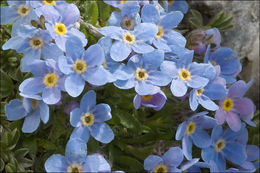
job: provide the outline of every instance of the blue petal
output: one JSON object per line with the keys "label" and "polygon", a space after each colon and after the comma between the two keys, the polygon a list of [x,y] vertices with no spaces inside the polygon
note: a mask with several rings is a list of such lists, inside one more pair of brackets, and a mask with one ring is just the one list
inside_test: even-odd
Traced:
{"label": "blue petal", "polygon": [[195,75],[190,77],[192,78],[189,80],[188,79],[187,85],[192,88],[201,88],[205,86],[206,86],[209,81],[207,78],[202,77]]}
{"label": "blue petal", "polygon": [[66,49],[66,56],[71,57],[74,61],[78,59],[81,59],[82,56],[84,51],[84,48],[81,41],[78,37],[72,36],[71,35],[65,45]]}
{"label": "blue petal", "polygon": [[246,147],[247,157],[247,161],[254,161],[258,159],[259,157],[259,150],[258,146],[254,145],[247,145]]}
{"label": "blue petal", "polygon": [[215,100],[219,100],[225,97],[227,93],[227,92],[224,86],[220,84],[211,84],[206,86],[204,92],[203,90],[203,94],[209,97],[210,99]]}
{"label": "blue petal", "polygon": [[167,31],[164,35],[165,40],[166,40],[168,45],[175,45],[181,47],[183,47],[184,48],[186,44],[186,42],[187,42],[185,37],[180,33],[177,32],[173,30],[171,30]]}
{"label": "blue petal", "polygon": [[45,87],[42,81],[42,78],[41,77],[38,77],[34,78],[29,78],[25,80],[20,84],[19,89],[20,92],[28,95],[34,95],[39,93],[42,92]]}
{"label": "blue petal", "polygon": [[218,153],[215,153],[213,159],[215,163],[216,163],[218,168],[219,168],[219,172],[224,171],[226,168],[226,163],[225,159],[222,154]]}
{"label": "blue petal", "polygon": [[39,16],[43,15],[46,21],[48,21],[52,23],[56,23],[58,20],[60,16],[60,15],[56,9],[55,10],[54,6],[49,5],[45,5],[41,7],[36,10],[36,14]]}
{"label": "blue petal", "polygon": [[121,40],[123,35],[123,29],[121,27],[113,26],[105,26],[107,27],[102,27],[100,30],[101,34],[105,35],[103,36],[107,36],[109,37],[116,40]]}
{"label": "blue petal", "polygon": [[194,144],[198,147],[200,148],[204,148],[209,147],[211,143],[211,139],[207,132],[204,131],[200,129],[197,129],[191,136],[192,139]]}
{"label": "blue petal", "polygon": [[58,47],[56,44],[50,43],[51,44],[46,44],[42,47],[41,56],[45,59],[49,59],[49,58],[53,59],[57,61],[57,60],[59,56],[63,56],[64,55],[63,51],[59,48]]}
{"label": "blue petal", "polygon": [[191,160],[192,158],[192,139],[191,141],[190,137],[186,136],[184,136],[182,140],[182,145],[183,153],[187,160]]}
{"label": "blue petal", "polygon": [[135,31],[133,32],[135,32],[136,40],[148,41],[152,39],[157,34],[158,30],[157,26],[155,24],[149,23],[143,23],[139,24],[139,25],[135,27]]}
{"label": "blue petal", "polygon": [[212,111],[215,111],[219,109],[219,106],[217,105],[211,100],[207,97],[205,96],[201,96],[199,99],[199,103],[205,108]]}
{"label": "blue petal", "polygon": [[84,88],[85,84],[85,81],[83,80],[81,75],[77,74],[74,73],[74,74],[69,75],[65,80],[64,86],[66,91],[70,96],[75,97],[79,96],[82,92]]}
{"label": "blue petal", "polygon": [[58,66],[61,72],[67,75],[74,72],[73,69],[73,65],[67,62],[71,59],[69,57],[61,56],[58,58]]}
{"label": "blue petal", "polygon": [[92,90],[89,91],[85,94],[84,95],[81,100],[80,104],[80,108],[85,112],[89,112],[92,108],[93,109],[96,104],[96,93]]}
{"label": "blue petal", "polygon": [[114,138],[114,134],[111,128],[105,123],[94,123],[90,128],[90,132],[91,136],[92,136],[97,140],[103,143],[110,143]]}
{"label": "blue petal", "polygon": [[111,168],[109,164],[104,158],[101,154],[92,154],[87,156],[85,161],[83,165],[82,166],[82,167],[85,173],[86,172],[111,172]]}
{"label": "blue petal", "polygon": [[168,85],[171,81],[171,77],[167,75],[160,71],[152,71],[154,72],[150,72],[148,77],[147,80],[148,81],[152,84],[158,86],[164,86]]}
{"label": "blue petal", "polygon": [[162,50],[166,52],[171,52],[171,49],[166,42],[161,39],[154,39],[153,41],[153,45],[158,49]]}
{"label": "blue petal", "polygon": [[222,126],[215,126],[212,131],[211,138],[213,143],[214,142],[215,142],[219,139],[223,132]]}
{"label": "blue petal", "polygon": [[171,147],[162,157],[164,161],[164,163],[168,166],[173,166],[178,167],[183,160],[183,153],[180,147]]}
{"label": "blue petal", "polygon": [[236,142],[228,142],[230,143],[226,143],[226,145],[224,149],[223,148],[223,153],[226,159],[230,161],[235,164],[241,164],[245,161],[247,156],[246,151],[244,146]]}
{"label": "blue petal", "polygon": [[30,67],[32,63],[35,59],[35,57],[30,57],[26,55],[23,55],[25,56],[21,59],[20,66],[21,72],[30,72],[32,68],[30,68]]}
{"label": "blue petal", "polygon": [[66,146],[66,150],[65,155],[68,159],[75,162],[76,161],[80,159],[81,158],[85,158],[87,155],[87,146],[85,142],[79,139],[70,139],[67,144]]}
{"label": "blue petal", "polygon": [[187,122],[185,121],[183,122],[178,126],[175,137],[176,140],[181,140],[184,136],[185,135]]}
{"label": "blue petal", "polygon": [[210,147],[202,149],[201,156],[204,161],[208,162],[213,159],[215,152],[214,148],[213,147]]}
{"label": "blue petal", "polygon": [[145,43],[143,43],[139,42],[138,44],[138,42],[134,44],[133,45],[132,47],[135,52],[141,54],[152,52],[154,49],[153,47]]}
{"label": "blue petal", "polygon": [[114,12],[116,11],[112,12],[109,18],[108,22],[109,26],[120,26],[121,20],[122,20],[121,13],[119,12]]}
{"label": "blue petal", "polygon": [[149,155],[144,161],[144,169],[148,171],[153,171],[156,166],[163,162],[163,159],[161,157],[154,155]]}
{"label": "blue petal", "polygon": [[46,172],[66,172],[67,170],[68,165],[69,167],[67,158],[59,154],[53,154],[52,156],[47,159],[44,165]]}
{"label": "blue petal", "polygon": [[[75,23],[78,19],[80,15],[80,11],[79,10],[75,4],[61,3],[63,4],[56,5],[55,7],[62,17],[62,23],[68,26],[71,25],[75,24]],[[66,14],[71,14],[69,15]]]}
{"label": "blue petal", "polygon": [[40,123],[40,112],[41,111],[38,110],[34,111],[28,114],[28,116],[26,116],[23,124],[22,131],[25,133],[31,133],[35,131],[38,127]]}
{"label": "blue petal", "polygon": [[106,70],[103,67],[99,66],[101,67],[92,68],[88,69],[82,76],[87,82],[93,85],[100,86],[106,84],[108,81]]}
{"label": "blue petal", "polygon": [[41,120],[45,123],[47,123],[49,119],[49,109],[48,105],[43,102],[44,101],[39,101],[40,116]]}
{"label": "blue petal", "polygon": [[186,0],[178,0],[176,1],[171,5],[168,7],[168,11],[180,11],[185,14],[186,12],[187,14],[188,8],[188,2],[187,4]]}
{"label": "blue petal", "polygon": [[15,100],[11,100],[8,104],[5,105],[5,112],[8,120],[11,121],[17,120],[21,119],[27,115],[27,113],[24,107],[23,106],[23,102],[17,99],[13,99]]}
{"label": "blue petal", "polygon": [[164,29],[171,29],[177,27],[178,24],[180,23],[184,16],[183,13],[182,13],[178,11],[174,12],[169,13],[162,18],[160,23],[161,27],[162,25]]}
{"label": "blue petal", "polygon": [[135,109],[139,109],[141,105],[141,100],[142,100],[140,95],[136,94],[135,98],[134,96],[133,104],[135,108]]}
{"label": "blue petal", "polygon": [[[193,159],[184,163],[181,167],[181,170],[184,171],[187,170],[187,173],[188,172],[190,171],[186,169],[192,168],[190,167],[195,166],[195,164],[201,159],[197,158],[194,158],[196,159]],[[197,172],[196,170],[195,172]]]}
{"label": "blue petal", "polygon": [[80,108],[77,108],[73,109],[70,113],[70,123],[73,127],[77,127],[82,123],[78,123],[81,121],[82,112],[83,113],[81,109]]}
{"label": "blue petal", "polygon": [[42,91],[42,95],[43,101],[47,104],[55,104],[59,102],[61,98],[61,93],[60,89],[56,87],[51,87],[53,88],[44,88],[43,93]]}
{"label": "blue petal", "polygon": [[111,111],[111,109],[109,105],[107,104],[98,104],[98,106],[97,104],[93,110],[93,113],[95,117],[95,122],[103,122],[108,120],[112,118]]}
{"label": "blue petal", "polygon": [[159,87],[153,85],[143,81],[139,82],[138,82],[135,87],[135,91],[140,95],[152,95],[158,93],[160,89]]}
{"label": "blue petal", "polygon": [[154,51],[149,53],[143,54],[143,63],[144,63],[143,65],[148,69],[157,69],[162,63],[164,59],[164,55],[163,51],[157,50]]}
{"label": "blue petal", "polygon": [[41,60],[35,60],[28,66],[29,68],[31,73],[35,76],[44,76],[47,72],[48,74],[48,68],[45,61]]}
{"label": "blue petal", "polygon": [[68,37],[62,36],[61,37],[60,35],[56,37],[55,40],[56,45],[63,51],[65,52],[66,50],[65,46],[68,39]]}
{"label": "blue petal", "polygon": [[5,24],[9,24],[14,22],[15,20],[19,18],[19,16],[16,9],[8,6],[3,6],[5,7],[1,7],[1,25]]}
{"label": "blue petal", "polygon": [[95,45],[90,46],[86,51],[84,55],[84,58],[87,64],[87,66],[92,66],[90,67],[96,66],[100,66],[104,62],[105,58],[104,52],[102,48],[99,44],[95,44]]}
{"label": "blue petal", "polygon": [[5,43],[2,47],[3,50],[12,49],[14,49],[21,53],[24,49],[29,47],[28,42],[29,41],[21,37],[17,36],[18,37],[12,37],[6,42]]}
{"label": "blue petal", "polygon": [[89,131],[87,127],[81,125],[81,126],[74,128],[74,129],[70,137],[70,139],[80,139],[84,141],[85,142],[87,142],[90,136]]}
{"label": "blue petal", "polygon": [[123,42],[119,41],[118,41],[114,43],[111,48],[110,53],[111,58],[115,61],[120,61],[124,60],[130,55],[131,51],[131,47],[127,44]]}
{"label": "blue petal", "polygon": [[154,5],[148,4],[144,6],[143,7],[141,13],[141,17],[143,22],[150,23],[158,24],[160,20],[160,16],[158,12],[158,11]]}
{"label": "blue petal", "polygon": [[201,125],[201,127],[206,129],[210,129],[214,128],[217,124],[216,119],[213,118],[205,115],[204,117],[203,115],[201,120],[200,118],[199,125],[200,127]]}
{"label": "blue petal", "polygon": [[178,70],[175,62],[169,61],[163,61],[163,62],[160,67],[161,71],[169,75],[169,76],[176,77],[178,76]]}
{"label": "blue petal", "polygon": [[118,80],[114,82],[114,85],[119,88],[122,89],[129,89],[134,87],[135,85],[135,81],[136,83],[135,79],[132,78],[128,80]]}
{"label": "blue petal", "polygon": [[195,92],[194,88],[190,93],[189,102],[190,107],[194,112],[196,110],[199,104],[195,93]]}
{"label": "blue petal", "polygon": [[82,47],[85,47],[87,45],[88,41],[86,38],[84,33],[75,28],[71,28],[69,32],[68,33],[69,36],[75,36],[80,39],[80,40],[82,44],[81,48]]}
{"label": "blue petal", "polygon": [[188,88],[185,84],[185,82],[180,79],[176,79],[178,80],[173,80],[171,84],[171,87],[170,88],[173,95],[177,97],[181,97],[185,95],[187,92]]}

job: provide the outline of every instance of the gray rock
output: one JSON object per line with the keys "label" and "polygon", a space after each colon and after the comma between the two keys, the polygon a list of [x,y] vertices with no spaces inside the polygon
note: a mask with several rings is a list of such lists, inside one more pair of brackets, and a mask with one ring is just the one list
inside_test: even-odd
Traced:
{"label": "gray rock", "polygon": [[239,78],[247,82],[251,79],[254,79],[254,83],[252,87],[248,92],[247,96],[253,99],[259,109],[259,1],[190,1],[190,8],[200,11],[206,20],[210,18],[222,10],[232,14],[233,18],[234,29],[222,33],[222,46],[230,47],[232,49],[237,53],[240,60],[243,65],[243,69],[239,76]]}

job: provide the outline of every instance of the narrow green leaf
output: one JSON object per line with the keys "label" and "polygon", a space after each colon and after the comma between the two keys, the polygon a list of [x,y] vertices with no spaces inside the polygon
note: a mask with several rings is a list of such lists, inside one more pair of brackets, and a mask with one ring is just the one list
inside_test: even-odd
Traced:
{"label": "narrow green leaf", "polygon": [[4,72],[1,69],[0,71],[0,98],[3,98],[10,95],[12,92],[14,88],[13,82],[9,76]]}

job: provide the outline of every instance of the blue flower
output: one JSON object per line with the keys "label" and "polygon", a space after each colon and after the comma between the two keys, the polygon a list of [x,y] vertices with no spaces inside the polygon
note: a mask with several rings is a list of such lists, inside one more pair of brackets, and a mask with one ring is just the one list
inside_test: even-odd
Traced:
{"label": "blue flower", "polygon": [[120,27],[113,26],[109,26],[101,28],[100,30],[102,34],[116,40],[113,44],[110,51],[110,55],[113,60],[117,61],[121,61],[126,59],[130,54],[133,51],[140,54],[152,52],[154,48],[146,43],[145,42],[152,39],[156,34],[158,32],[157,28],[154,24],[148,23],[141,23],[135,27],[133,31],[131,31],[125,30]]}
{"label": "blue flower", "polygon": [[159,86],[164,86],[168,85],[171,79],[169,76],[158,70],[158,69],[161,64],[163,60],[163,55],[164,55],[162,51],[157,50],[150,53],[144,54],[143,56],[135,55],[128,61],[127,65],[131,70],[130,76],[131,77],[126,80],[118,80],[114,82],[115,86],[116,86],[121,89],[129,89],[135,87],[135,91],[140,95],[151,95],[156,94],[160,90]]}
{"label": "blue flower", "polygon": [[153,5],[146,5],[142,8],[142,12],[141,17],[143,22],[153,23],[157,25],[158,29],[157,33],[152,41],[153,45],[157,48],[163,50],[167,52],[170,52],[171,50],[169,46],[170,45],[176,45],[180,47],[185,47],[186,41],[185,37],[184,37],[179,33],[175,31],[171,30],[174,28],[180,23],[184,15],[180,12],[172,12],[162,16],[158,13],[158,9]]}
{"label": "blue flower", "polygon": [[31,26],[27,25],[22,25],[17,32],[17,35],[8,40],[3,46],[3,50],[10,49],[15,49],[17,52],[25,54],[21,61],[20,67],[22,72],[29,72],[29,68],[28,66],[36,59],[40,59],[41,56],[45,59],[56,59],[61,55],[63,55],[63,52],[58,48],[56,44],[52,43],[52,39],[47,30],[41,30]]}
{"label": "blue flower", "polygon": [[61,4],[55,8],[51,5],[47,5],[43,6],[40,8],[36,9],[37,14],[38,16],[43,15],[45,19],[49,23],[45,23],[45,26],[50,33],[51,37],[55,40],[55,42],[60,49],[64,51],[65,51],[65,45],[67,41],[68,40],[69,40],[71,36],[75,36],[79,38],[81,40],[83,48],[87,43],[87,39],[86,39],[84,34],[75,28],[74,27],[75,22],[77,21],[80,15],[80,13],[76,5],[72,4],[63,3]]}
{"label": "blue flower", "polygon": [[242,67],[236,53],[231,50],[230,48],[222,47],[219,48],[212,53],[210,53],[210,44],[207,49],[207,52],[204,58],[204,63],[210,63],[215,66],[218,65],[219,65],[221,70],[220,77],[223,77],[226,81],[228,84],[232,83],[236,81],[236,77],[241,71]]}
{"label": "blue flower", "polygon": [[37,16],[34,11],[30,4],[31,3],[27,0],[26,1],[24,0],[16,1],[10,0],[6,2],[8,2],[9,6],[7,6],[1,7],[1,25],[13,23],[12,32],[12,36],[16,35],[16,32],[19,27],[24,24],[30,24],[31,22],[31,20],[37,20]]}
{"label": "blue flower", "polygon": [[135,26],[139,25],[141,23],[141,19],[139,13],[140,7],[138,4],[134,4],[130,6],[124,6],[121,11],[122,12],[112,12],[112,13],[108,21],[109,25],[114,26],[120,26],[124,29],[129,30],[133,30]]}
{"label": "blue flower", "polygon": [[91,46],[85,51],[82,45],[80,40],[76,37],[70,37],[66,44],[66,57],[64,56],[59,57],[58,62],[59,69],[66,75],[65,83],[65,89],[71,97],[76,97],[80,95],[83,90],[85,85],[85,81],[86,81],[93,85],[99,85],[97,86],[103,85],[108,82],[109,79],[105,72],[105,69],[101,66],[104,61],[104,52],[100,45],[96,44]]}
{"label": "blue flower", "polygon": [[[171,85],[171,91],[173,95],[177,97],[181,97],[185,95],[187,93],[188,87],[195,88],[200,88],[205,87],[208,83],[209,81],[210,80],[202,75],[206,72],[204,70],[209,68],[205,68],[206,64],[199,64],[195,62],[192,62],[193,56],[194,51],[188,51],[183,54],[177,62],[168,61],[164,61],[161,66],[161,71],[167,74],[173,79]],[[207,76],[211,76],[217,74],[213,71],[208,70],[210,71],[206,71],[208,73]]]}
{"label": "blue flower", "polygon": [[104,158],[101,154],[95,153],[96,154],[87,155],[87,147],[85,142],[79,139],[70,139],[66,145],[66,149],[65,156],[63,156],[59,154],[54,154],[46,160],[44,167],[45,167],[46,172],[79,172],[77,173],[86,172],[110,172],[111,168],[109,164]]}
{"label": "blue flower", "polygon": [[[218,82],[215,82],[216,78],[218,80],[216,75],[211,75],[213,76],[204,76],[207,77],[211,80],[210,81],[206,86],[202,88],[192,89],[190,93],[189,101],[190,105],[190,108],[194,111],[196,110],[199,104],[200,104],[205,108],[209,110],[215,111],[219,109],[218,105],[217,105],[211,100],[219,100],[225,97],[227,92],[225,86],[221,84],[217,81]],[[205,71],[216,71],[214,67],[210,65],[206,65],[205,69],[206,68],[209,68]],[[205,73],[208,74],[207,72]]]}
{"label": "blue flower", "polygon": [[186,121],[185,121],[179,125],[176,134],[176,140],[182,140],[182,144],[183,152],[185,156],[188,160],[192,160],[192,144],[194,143],[197,147],[201,148],[205,148],[210,146],[211,142],[210,136],[208,134],[204,129],[210,129],[216,126],[217,125],[216,120],[208,116],[206,116],[207,112],[203,112],[196,114]]}
{"label": "blue flower", "polygon": [[180,169],[178,168],[177,167],[182,163],[183,159],[183,154],[181,148],[177,147],[171,147],[162,157],[155,155],[151,155],[147,157],[144,161],[144,169],[150,172],[158,173],[165,172],[181,172],[186,170],[197,162],[198,162],[199,159],[193,159],[190,161],[189,161],[182,165]]}
{"label": "blue flower", "polygon": [[100,104],[96,105],[96,93],[92,90],[86,93],[82,98],[80,104],[80,108],[77,108],[73,110],[70,114],[70,121],[71,125],[75,128],[72,133],[70,138],[80,138],[84,141],[87,142],[91,134],[91,136],[92,136],[97,140],[103,143],[107,143],[111,142],[114,138],[114,136],[113,132],[109,126],[105,123],[103,122],[112,118],[111,114],[111,110],[108,104]]}
{"label": "blue flower", "polygon": [[47,123],[49,119],[49,108],[47,104],[46,104],[42,101],[42,97],[38,95],[26,95],[21,93],[20,95],[23,97],[23,101],[21,101],[17,99],[12,100],[7,104],[5,106],[5,110],[7,118],[10,121],[18,120],[24,118],[25,118],[23,125],[22,130],[25,133],[31,133],[35,131],[38,127],[40,123],[40,119],[41,121],[42,119],[43,123]]}
{"label": "blue flower", "polygon": [[230,129],[226,129],[223,133],[223,130],[221,126],[215,126],[212,131],[211,138],[211,145],[207,148],[203,148],[202,151],[201,155],[203,160],[208,163],[212,161],[216,164],[219,171],[224,171],[226,168],[226,160],[228,160],[235,164],[242,164],[246,159],[246,151],[244,146],[239,143],[235,141],[241,134],[242,133],[244,128],[245,128],[245,124],[243,124],[243,126],[240,131],[236,132],[234,132]]}
{"label": "blue flower", "polygon": [[148,4],[149,2],[149,0],[138,0],[134,1],[130,0],[112,0],[114,1],[108,0],[103,0],[104,2],[108,4],[113,6],[114,7],[122,9],[123,8],[127,6],[131,6],[141,4],[139,5]]}
{"label": "blue flower", "polygon": [[42,93],[42,97],[44,102],[47,104],[54,104],[58,103],[61,98],[61,90],[65,91],[64,90],[64,77],[57,67],[57,62],[52,59],[48,59],[45,61],[40,60],[36,60],[29,66],[30,72],[35,76],[25,80],[20,84],[19,89],[23,94],[29,95],[33,95],[37,94]]}

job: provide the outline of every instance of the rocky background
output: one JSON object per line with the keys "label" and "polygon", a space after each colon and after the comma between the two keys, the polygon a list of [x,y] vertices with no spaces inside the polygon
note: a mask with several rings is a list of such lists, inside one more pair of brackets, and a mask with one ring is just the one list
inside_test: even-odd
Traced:
{"label": "rocky background", "polygon": [[[205,25],[208,21],[210,19],[222,10],[232,14],[233,16],[233,20],[234,28],[230,30],[226,31],[222,33],[222,46],[230,47],[232,49],[237,53],[240,60],[243,66],[243,71],[239,74],[239,78],[247,82],[252,79],[254,80],[254,83],[246,95],[253,100],[259,110],[259,46],[259,1],[240,1],[236,0],[216,1],[205,1],[191,0],[188,1],[190,9],[195,9],[199,11],[204,18]],[[186,20],[191,15],[190,12],[186,16]]]}

